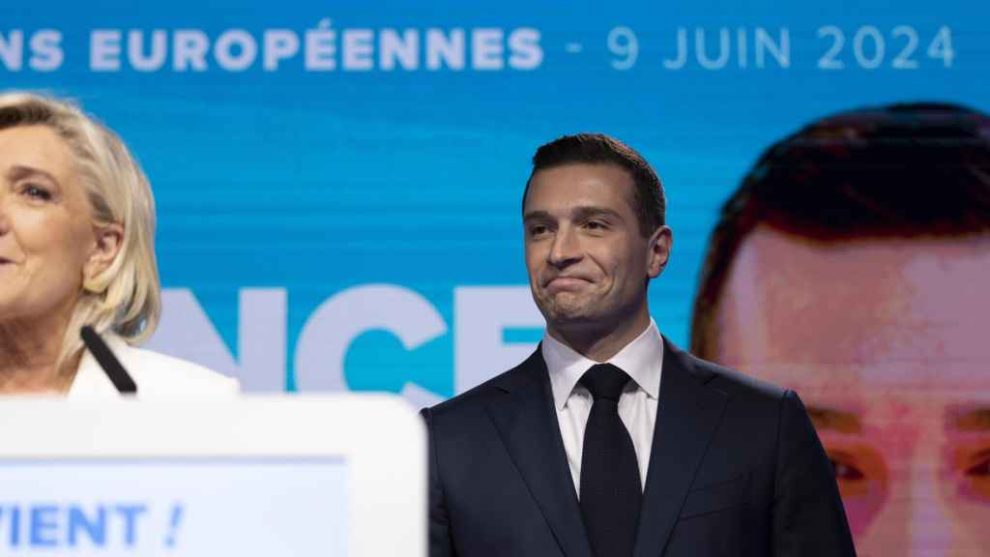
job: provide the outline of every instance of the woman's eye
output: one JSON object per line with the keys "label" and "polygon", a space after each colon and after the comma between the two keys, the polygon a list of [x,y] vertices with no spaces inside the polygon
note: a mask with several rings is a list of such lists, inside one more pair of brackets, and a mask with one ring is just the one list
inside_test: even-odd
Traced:
{"label": "woman's eye", "polygon": [[837,480],[854,481],[863,479],[865,475],[861,470],[850,464],[830,457],[830,462],[834,471],[834,474]]}
{"label": "woman's eye", "polygon": [[33,184],[26,184],[22,189],[23,194],[34,199],[45,201],[50,201],[53,197],[52,193],[48,190],[40,186]]}

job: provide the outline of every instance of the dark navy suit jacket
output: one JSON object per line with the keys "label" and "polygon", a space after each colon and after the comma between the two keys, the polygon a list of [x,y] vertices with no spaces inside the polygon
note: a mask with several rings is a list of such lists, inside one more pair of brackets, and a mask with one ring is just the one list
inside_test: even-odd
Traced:
{"label": "dark navy suit jacket", "polygon": [[[666,340],[657,418],[634,556],[854,556],[853,545],[831,467],[798,396],[681,352]],[[430,490],[429,533],[431,557],[555,557],[592,557],[557,423],[546,366],[538,348],[524,363],[465,393],[424,411],[430,434]]]}

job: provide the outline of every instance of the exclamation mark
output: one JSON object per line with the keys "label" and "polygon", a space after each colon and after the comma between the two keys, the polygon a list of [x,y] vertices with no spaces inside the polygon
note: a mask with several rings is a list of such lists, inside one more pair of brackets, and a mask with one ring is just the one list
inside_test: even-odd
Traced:
{"label": "exclamation mark", "polygon": [[183,507],[178,504],[173,504],[170,519],[169,527],[165,542],[166,547],[174,547],[176,542],[178,528],[182,519],[183,511]]}

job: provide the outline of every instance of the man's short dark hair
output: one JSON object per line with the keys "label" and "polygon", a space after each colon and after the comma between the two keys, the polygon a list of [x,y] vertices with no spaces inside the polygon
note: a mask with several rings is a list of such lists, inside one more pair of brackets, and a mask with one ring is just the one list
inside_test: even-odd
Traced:
{"label": "man's short dark hair", "polygon": [[709,242],[693,307],[692,351],[702,357],[714,357],[719,298],[736,253],[748,234],[760,224],[822,242],[869,238],[908,238],[968,236],[990,232],[990,117],[956,104],[912,103],[845,112],[816,121],[767,149],[724,205]]}
{"label": "man's short dark hair", "polygon": [[527,195],[534,175],[540,171],[571,164],[604,164],[613,165],[625,170],[634,182],[634,209],[636,213],[641,234],[646,237],[665,224],[665,198],[662,184],[656,173],[646,160],[638,152],[616,139],[603,134],[593,133],[582,133],[561,137],[539,147],[532,159],[533,168],[524,190],[523,201],[524,210]]}

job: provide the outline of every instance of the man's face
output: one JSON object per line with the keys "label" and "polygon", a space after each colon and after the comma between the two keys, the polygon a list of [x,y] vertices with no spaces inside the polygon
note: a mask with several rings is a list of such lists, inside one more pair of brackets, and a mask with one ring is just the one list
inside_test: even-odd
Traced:
{"label": "man's face", "polygon": [[833,465],[860,555],[976,555],[990,546],[990,338],[987,334],[990,306],[986,286],[990,281],[990,236],[956,239],[881,239],[818,243],[767,228],[758,228],[743,242],[723,290],[716,321],[716,360],[798,391],[807,406]]}
{"label": "man's face", "polygon": [[526,262],[532,291],[536,302],[551,328],[561,330],[569,327],[610,326],[645,308],[648,278],[657,276],[666,260],[669,248],[669,229],[663,227],[649,238],[642,236],[634,207],[634,184],[630,175],[618,166],[603,164],[571,164],[540,171],[533,176],[524,206],[524,229]]}

